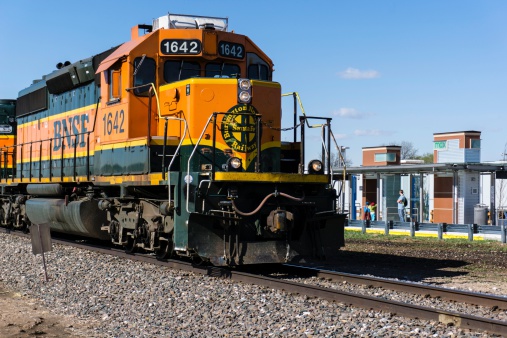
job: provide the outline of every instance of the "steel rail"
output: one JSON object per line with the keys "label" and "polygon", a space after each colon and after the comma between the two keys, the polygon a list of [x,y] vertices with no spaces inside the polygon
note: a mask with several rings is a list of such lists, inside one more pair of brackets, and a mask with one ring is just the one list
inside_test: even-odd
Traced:
{"label": "steel rail", "polygon": [[502,334],[507,334],[507,322],[448,311],[415,305],[342,291],[292,282],[263,276],[253,275],[241,272],[233,272],[232,279],[246,283],[255,283],[255,284],[286,291],[342,303],[348,304],[369,310],[371,309],[385,311],[395,313],[399,315],[413,318],[431,320],[446,323],[451,323],[458,327],[474,330],[484,330],[491,333]]}
{"label": "steel rail", "polygon": [[412,282],[407,282],[369,276],[365,276],[327,270],[322,270],[286,264],[284,267],[288,267],[290,271],[296,273],[299,271],[304,274],[309,274],[316,277],[336,281],[344,281],[352,283],[366,285],[415,294],[426,295],[433,297],[439,297],[446,300],[483,306],[492,308],[496,307],[500,309],[507,309],[507,297],[483,293],[479,293],[433,286],[425,284],[420,284]]}

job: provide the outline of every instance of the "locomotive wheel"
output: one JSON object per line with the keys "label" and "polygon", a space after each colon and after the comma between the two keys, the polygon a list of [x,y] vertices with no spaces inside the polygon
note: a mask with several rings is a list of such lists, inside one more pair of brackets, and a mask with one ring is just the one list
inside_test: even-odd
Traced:
{"label": "locomotive wheel", "polygon": [[125,246],[124,245],[125,251],[126,253],[131,254],[135,253],[137,251],[136,240],[131,236],[127,236],[127,242]]}
{"label": "locomotive wheel", "polygon": [[31,224],[28,220],[28,223],[23,222],[23,226],[22,226],[21,230],[24,234],[28,234],[29,232],[29,228]]}
{"label": "locomotive wheel", "polygon": [[172,241],[162,241],[161,239],[160,243],[160,247],[156,252],[156,258],[160,260],[169,259],[167,258],[171,257],[173,249],[173,245]]}

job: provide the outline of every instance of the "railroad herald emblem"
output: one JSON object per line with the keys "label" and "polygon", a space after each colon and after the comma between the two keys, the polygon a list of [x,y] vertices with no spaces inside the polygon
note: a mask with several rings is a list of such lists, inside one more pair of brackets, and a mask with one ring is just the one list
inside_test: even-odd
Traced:
{"label": "railroad herald emblem", "polygon": [[225,114],[221,122],[221,130],[222,136],[227,145],[237,152],[245,153],[255,151],[257,147],[256,142],[256,130],[255,115],[258,113],[254,106],[250,105],[236,105],[228,110],[228,114]]}

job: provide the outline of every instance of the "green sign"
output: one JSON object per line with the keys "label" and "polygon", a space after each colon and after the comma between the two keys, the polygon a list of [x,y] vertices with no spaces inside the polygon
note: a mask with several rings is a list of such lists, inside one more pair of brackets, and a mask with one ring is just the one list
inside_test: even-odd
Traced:
{"label": "green sign", "polygon": [[447,141],[434,141],[434,150],[443,150],[447,149]]}

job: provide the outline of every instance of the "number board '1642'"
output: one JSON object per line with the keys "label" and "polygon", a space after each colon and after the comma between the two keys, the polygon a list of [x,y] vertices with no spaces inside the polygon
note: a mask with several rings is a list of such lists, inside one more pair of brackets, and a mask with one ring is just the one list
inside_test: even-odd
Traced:
{"label": "number board '1642'", "polygon": [[165,55],[171,55],[178,54],[176,55],[187,54],[200,54],[202,49],[200,40],[192,39],[165,39],[161,41],[161,53]]}
{"label": "number board '1642'", "polygon": [[245,54],[245,49],[243,45],[241,44],[223,41],[219,41],[219,52],[220,56],[239,59],[243,59]]}

